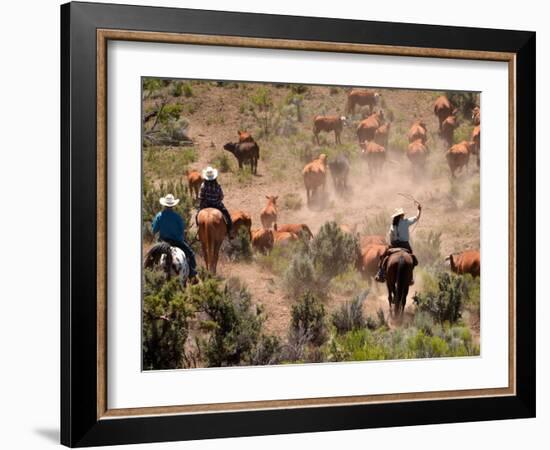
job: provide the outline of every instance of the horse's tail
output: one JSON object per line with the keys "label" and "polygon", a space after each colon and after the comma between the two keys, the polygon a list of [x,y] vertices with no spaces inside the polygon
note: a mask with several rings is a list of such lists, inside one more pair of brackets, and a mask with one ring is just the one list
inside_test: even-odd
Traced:
{"label": "horse's tail", "polygon": [[397,283],[396,290],[396,298],[395,302],[397,305],[401,305],[405,299],[401,298],[405,295],[405,290],[408,285],[407,280],[405,280],[406,271],[404,270],[405,266],[404,255],[400,254],[397,269],[396,279]]}
{"label": "horse's tail", "polygon": [[205,261],[206,269],[209,270],[209,264],[211,256],[210,247],[211,236],[209,234],[208,229],[205,222],[198,222],[198,226],[199,230],[198,234],[201,241],[202,246],[204,255],[203,256]]}

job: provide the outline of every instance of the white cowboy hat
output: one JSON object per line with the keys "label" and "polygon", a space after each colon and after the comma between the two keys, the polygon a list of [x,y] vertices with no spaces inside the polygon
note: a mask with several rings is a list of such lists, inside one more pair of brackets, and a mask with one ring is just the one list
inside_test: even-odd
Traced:
{"label": "white cowboy hat", "polygon": [[180,199],[176,199],[172,194],[168,194],[164,197],[161,197],[159,201],[161,205],[168,207],[173,207],[177,205],[179,203]]}
{"label": "white cowboy hat", "polygon": [[403,208],[398,208],[396,209],[395,209],[391,217],[392,217],[392,219],[398,216],[406,214]]}
{"label": "white cowboy hat", "polygon": [[202,171],[202,178],[206,180],[214,180],[216,179],[218,175],[218,171],[210,166],[207,167],[207,168]]}

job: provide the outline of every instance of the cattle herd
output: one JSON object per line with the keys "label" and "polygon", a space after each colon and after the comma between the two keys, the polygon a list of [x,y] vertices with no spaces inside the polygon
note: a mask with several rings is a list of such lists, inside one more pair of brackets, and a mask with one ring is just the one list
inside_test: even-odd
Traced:
{"label": "cattle herd", "polygon": [[[352,89],[347,93],[346,114],[351,117],[359,106],[368,112],[356,126],[357,152],[365,162],[371,174],[381,172],[387,160],[388,144],[392,125],[379,106],[381,94],[369,89]],[[233,235],[237,234],[241,228],[247,233],[255,250],[262,253],[267,253],[277,246],[284,246],[303,237],[310,239],[314,237],[307,224],[278,224],[278,195],[268,195],[260,216],[261,228],[252,228],[251,215],[244,211],[230,211],[234,224]],[[475,156],[479,169],[480,141],[480,106],[473,107],[471,121],[475,125],[470,140],[453,144],[454,133],[459,124],[457,109],[446,96],[440,96],[433,103],[433,112],[438,120],[440,137],[446,145],[445,157],[452,179],[460,171],[467,167],[471,156]],[[324,152],[303,166],[302,173],[308,207],[324,197],[328,171],[333,181],[336,193],[345,193],[348,188],[348,175],[350,171],[350,159],[343,153],[329,159]],[[427,125],[421,120],[413,120],[406,135],[407,143],[406,156],[410,163],[412,174],[422,175],[430,156]],[[257,165],[260,158],[260,147],[251,134],[245,131],[238,131],[238,141],[225,144],[224,149],[234,155],[240,168],[250,164],[252,174],[257,174]],[[360,253],[358,267],[365,276],[374,277],[380,257],[386,250],[387,244],[384,236],[363,236],[360,240]],[[350,117],[333,115],[316,115],[313,119],[313,139],[318,145],[320,133],[334,133],[335,144],[340,144],[344,128],[351,125]],[[479,276],[479,250],[448,256],[452,270],[457,273],[470,273],[474,276]],[[201,182],[200,173],[196,171],[187,172],[190,193],[196,198]],[[348,225],[341,225],[341,231],[357,235],[355,229]]]}

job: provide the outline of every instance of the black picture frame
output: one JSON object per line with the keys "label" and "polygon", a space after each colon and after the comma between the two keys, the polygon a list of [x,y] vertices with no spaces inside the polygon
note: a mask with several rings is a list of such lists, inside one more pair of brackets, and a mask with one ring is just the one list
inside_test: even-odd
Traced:
{"label": "black picture frame", "polygon": [[[70,3],[61,6],[61,316],[61,444],[73,447],[321,431],[535,417],[535,349],[535,33],[531,32],[333,19],[88,3]],[[299,408],[200,414],[183,414],[106,419],[97,417],[97,262],[96,75],[97,29],[132,30],[297,40],[504,52],[516,54],[515,100],[516,104],[516,263],[516,395],[509,396]]]}

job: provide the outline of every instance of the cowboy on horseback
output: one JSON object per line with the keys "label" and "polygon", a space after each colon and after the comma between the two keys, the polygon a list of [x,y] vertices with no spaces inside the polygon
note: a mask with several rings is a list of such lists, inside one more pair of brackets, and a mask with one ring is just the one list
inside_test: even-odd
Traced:
{"label": "cowboy on horseback", "polygon": [[152,231],[159,234],[159,241],[165,242],[174,247],[177,247],[183,251],[189,263],[189,277],[193,278],[197,275],[195,255],[191,247],[185,240],[185,221],[173,208],[179,203],[180,199],[174,198],[173,194],[168,194],[164,197],[160,197],[159,203],[165,208],[155,216],[152,225]]}
{"label": "cowboy on horseback", "polygon": [[[380,260],[379,269],[375,279],[380,282],[385,282],[385,269],[388,257],[394,250],[391,249],[403,249],[410,253],[416,266],[418,262],[412,250],[409,240],[409,227],[418,221],[421,215],[422,206],[417,202],[417,215],[412,217],[406,218],[403,208],[397,208],[391,216],[392,220],[389,231],[389,237],[390,245],[387,251],[381,256]],[[414,284],[412,280],[410,284]]]}
{"label": "cowboy on horseback", "polygon": [[214,208],[219,210],[222,214],[226,223],[227,229],[227,234],[230,235],[232,224],[231,216],[223,203],[224,195],[222,188],[216,179],[219,171],[209,166],[202,171],[203,182],[200,188],[199,197],[199,206],[196,217],[198,218],[198,214],[202,209],[209,208]]}

